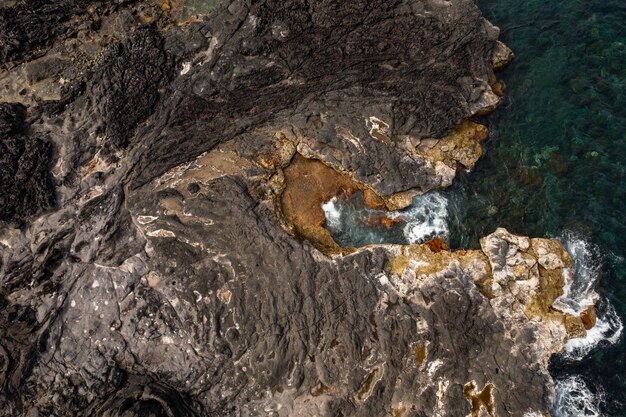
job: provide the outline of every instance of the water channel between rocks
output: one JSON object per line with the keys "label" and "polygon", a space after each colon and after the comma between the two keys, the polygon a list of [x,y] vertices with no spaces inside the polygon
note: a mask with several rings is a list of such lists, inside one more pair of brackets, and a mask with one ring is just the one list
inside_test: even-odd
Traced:
{"label": "water channel between rocks", "polygon": [[552,416],[625,416],[626,410],[623,394],[626,390],[626,343],[622,334],[622,319],[626,314],[626,221],[623,208],[626,192],[624,161],[626,157],[626,26],[626,8],[622,1],[547,1],[479,0],[479,5],[486,17],[502,29],[502,40],[516,53],[516,58],[499,77],[507,86],[505,103],[487,120],[492,137],[484,146],[485,153],[470,174],[460,170],[454,184],[449,189],[420,196],[407,209],[391,214],[366,207],[360,194],[334,199],[323,204],[327,228],[340,245],[357,247],[372,243],[421,243],[435,237],[443,237],[452,249],[479,247],[479,239],[501,226],[519,235],[559,238],[575,261],[573,279],[566,284],[565,295],[558,300],[562,307],[577,311],[594,298],[598,305],[598,322],[585,338],[568,341],[565,352],[551,360],[551,371],[556,380],[557,394]]}

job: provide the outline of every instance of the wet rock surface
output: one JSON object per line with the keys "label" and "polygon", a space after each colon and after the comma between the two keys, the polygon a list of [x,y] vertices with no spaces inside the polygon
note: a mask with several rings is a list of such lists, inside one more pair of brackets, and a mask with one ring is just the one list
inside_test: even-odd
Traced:
{"label": "wet rock surface", "polygon": [[[546,359],[561,348],[571,331],[585,331],[581,320],[549,309],[563,285],[557,276],[567,265],[568,257],[557,243],[531,240],[499,230],[485,239],[482,251],[434,252],[426,245],[368,247],[340,254],[320,251],[298,229],[300,216],[287,216],[281,206],[294,161],[312,157],[339,176],[341,185],[369,191],[371,200],[388,208],[404,207],[414,194],[448,185],[457,167],[474,164],[486,133],[466,119],[490,109],[499,101],[491,88],[492,66],[509,54],[497,40],[498,33],[471,1],[223,1],[207,15],[178,26],[156,2],[56,2],[40,0],[11,4],[0,9],[0,58],[7,67],[28,64],[26,83],[65,76],[58,101],[24,100],[25,105],[0,102],[0,160],[2,164],[0,215],[0,415],[179,416],[434,416],[543,414],[549,410],[554,393]],[[66,51],[77,32],[87,41]]]}

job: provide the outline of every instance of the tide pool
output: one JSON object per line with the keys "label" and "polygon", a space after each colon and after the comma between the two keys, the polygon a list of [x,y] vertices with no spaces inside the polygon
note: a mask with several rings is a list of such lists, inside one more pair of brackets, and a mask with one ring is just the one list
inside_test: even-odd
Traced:
{"label": "tide pool", "polygon": [[[626,416],[626,338],[623,334],[623,323],[626,316],[626,92],[626,2],[619,0],[534,0],[521,2],[513,0],[479,0],[478,4],[486,18],[501,28],[501,39],[516,53],[516,59],[497,77],[507,85],[505,100],[497,111],[483,120],[489,127],[491,137],[484,146],[485,153],[471,173],[459,172],[453,187],[432,197],[419,197],[410,208],[398,214],[406,221],[386,227],[369,227],[362,219],[382,214],[365,208],[361,199],[331,202],[325,209],[335,218],[329,229],[337,241],[344,246],[358,246],[370,243],[418,243],[429,237],[445,236],[453,248],[479,248],[479,239],[502,227],[522,236],[559,238],[575,260],[575,269],[559,305],[578,311],[593,300],[598,305],[598,322],[586,338],[570,340],[564,353],[552,359],[550,369],[557,382],[557,396],[552,413],[553,417],[603,416]],[[414,236],[406,233],[411,222]]]}

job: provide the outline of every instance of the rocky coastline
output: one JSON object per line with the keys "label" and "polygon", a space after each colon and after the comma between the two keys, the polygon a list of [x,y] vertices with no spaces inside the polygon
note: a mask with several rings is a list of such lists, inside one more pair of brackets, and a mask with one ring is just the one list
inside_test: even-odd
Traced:
{"label": "rocky coastline", "polygon": [[479,120],[497,107],[504,89],[493,74],[512,59],[512,52],[498,40],[499,32],[470,0],[376,1],[221,1],[201,16],[178,22],[171,12],[185,6],[174,1],[17,1],[0,7],[0,80],[0,162],[0,415],[195,416],[546,416],[554,399],[554,383],[547,369],[549,357],[594,325],[593,308],[578,317],[553,307],[572,271],[572,259],[556,240],[521,237],[500,228],[481,240],[481,250],[449,250],[442,244],[339,246],[326,228],[321,204],[340,194],[361,192],[368,206],[391,211],[407,207],[415,196],[450,186],[458,169],[473,169],[489,133]]}

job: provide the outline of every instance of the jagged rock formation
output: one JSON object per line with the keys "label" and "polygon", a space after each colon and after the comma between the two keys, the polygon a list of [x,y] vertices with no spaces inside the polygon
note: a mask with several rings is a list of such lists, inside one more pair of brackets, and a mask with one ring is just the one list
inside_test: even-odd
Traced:
{"label": "jagged rock formation", "polygon": [[6,104],[0,103],[0,164],[2,168],[0,172],[0,221],[9,222],[19,224],[36,214],[41,210],[51,209],[54,203],[54,186],[50,172],[52,144],[39,138],[30,136],[26,133],[25,114],[25,108],[18,104]]}
{"label": "jagged rock formation", "polygon": [[[468,119],[493,109],[498,103],[492,71],[511,55],[497,40],[498,33],[470,0],[329,1],[237,0],[219,2],[209,15],[177,26],[168,16],[169,2],[64,2],[19,0],[0,7],[0,45],[6,91],[23,91],[18,100],[28,107],[2,103],[0,109],[0,161],[11,168],[0,182],[0,415],[17,415],[340,416],[528,415],[548,412],[554,391],[545,361],[569,336],[584,331],[582,320],[553,311],[550,304],[560,293],[569,258],[557,243],[512,236],[502,229],[483,240],[483,251],[435,253],[426,246],[378,246],[343,252],[325,237],[326,247],[304,232],[297,203],[285,210],[284,198],[292,185],[288,168],[303,158],[314,158],[335,174],[338,186],[364,190],[375,204],[392,209],[407,205],[413,195],[449,185],[456,169],[475,164],[486,132]],[[35,86],[46,80],[58,86],[58,98],[46,102]]]}

